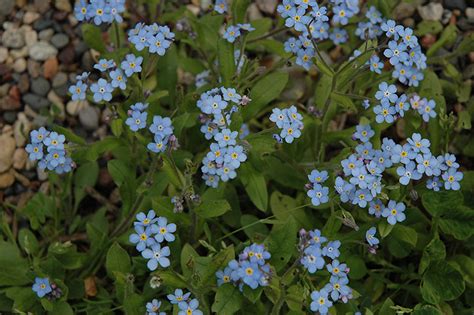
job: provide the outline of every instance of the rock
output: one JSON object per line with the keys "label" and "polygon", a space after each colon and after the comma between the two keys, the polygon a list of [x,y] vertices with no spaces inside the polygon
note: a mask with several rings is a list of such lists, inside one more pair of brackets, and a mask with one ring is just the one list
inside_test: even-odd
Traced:
{"label": "rock", "polygon": [[26,93],[22,98],[23,102],[31,107],[33,110],[38,111],[44,108],[48,107],[50,102],[45,98],[35,94],[31,93]]}
{"label": "rock", "polygon": [[0,0],[0,16],[7,16],[11,14],[15,5],[15,1],[13,0]]}
{"label": "rock", "polygon": [[75,51],[73,45],[68,45],[68,46],[62,49],[62,50],[58,56],[58,58],[61,64],[65,64],[68,65],[74,63],[75,59]]}
{"label": "rock", "polygon": [[28,47],[34,45],[38,40],[38,35],[36,31],[32,30],[29,30],[24,32],[24,36],[26,44]]}
{"label": "rock", "polygon": [[62,121],[65,117],[65,106],[61,97],[56,94],[52,89],[47,95],[47,99],[51,102],[52,106],[50,111],[52,116],[56,116],[60,118]]}
{"label": "rock", "polygon": [[0,97],[6,96],[8,93],[10,89],[10,84],[6,83],[2,85],[0,85]]}
{"label": "rock", "polygon": [[49,19],[48,19],[43,18],[39,19],[33,23],[33,28],[37,31],[41,31],[45,29],[49,28],[53,26],[53,21],[52,21]]}
{"label": "rock", "polygon": [[91,131],[97,129],[99,125],[99,121],[100,111],[97,107],[89,106],[84,106],[79,112],[79,119],[81,123],[85,129]]}
{"label": "rock", "polygon": [[4,32],[2,36],[2,45],[9,48],[21,48],[25,43],[24,38],[24,34],[16,28],[10,28]]}
{"label": "rock", "polygon": [[278,2],[277,0],[256,0],[256,3],[258,7],[262,12],[270,14],[274,13],[277,6]]}
{"label": "rock", "polygon": [[12,170],[9,171],[4,173],[1,173],[0,176],[0,189],[4,189],[10,187],[15,181],[14,171]]}
{"label": "rock", "polygon": [[4,63],[7,59],[9,54],[8,53],[8,49],[4,47],[0,47],[0,63]]}
{"label": "rock", "polygon": [[18,86],[20,94],[25,93],[29,90],[30,84],[29,77],[27,73],[22,73],[19,80],[18,81]]}
{"label": "rock", "polygon": [[5,122],[9,124],[13,124],[15,122],[16,118],[17,117],[16,112],[12,111],[5,111],[2,116]]}
{"label": "rock", "polygon": [[415,5],[414,5],[410,3],[402,2],[394,8],[393,15],[396,20],[401,20],[405,18],[412,17],[416,9]]}
{"label": "rock", "polygon": [[39,13],[43,14],[45,13],[49,10],[50,6],[50,0],[34,0],[34,6]]}
{"label": "rock", "polygon": [[32,128],[32,124],[31,123],[28,119],[24,112],[20,112],[19,114],[18,112],[17,120],[14,124],[13,129],[14,136],[16,144],[19,147],[24,147],[29,136],[29,134]]}
{"label": "rock", "polygon": [[255,3],[253,3],[249,6],[248,11],[248,17],[249,21],[252,21],[263,18],[263,16],[260,12],[259,8],[258,7]]}
{"label": "rock", "polygon": [[44,181],[48,179],[48,173],[44,170],[38,167],[37,170],[37,174],[38,178],[40,181]]}
{"label": "rock", "polygon": [[54,34],[54,30],[50,28],[43,30],[39,32],[38,36],[40,40],[45,41],[50,41]]}
{"label": "rock", "polygon": [[82,108],[89,107],[89,104],[87,100],[83,100],[73,101],[72,100],[67,103],[66,108],[67,113],[72,116],[76,116]]}
{"label": "rock", "polygon": [[25,46],[19,49],[11,49],[9,53],[11,57],[15,60],[19,58],[26,58],[28,55],[28,48],[29,47]]}
{"label": "rock", "polygon": [[39,76],[41,72],[41,65],[37,62],[31,59],[28,59],[27,65],[28,73],[29,73],[31,77],[35,78]]}
{"label": "rock", "polygon": [[36,12],[28,11],[24,14],[23,19],[23,23],[26,24],[31,24],[37,20],[40,16],[40,14]]}
{"label": "rock", "polygon": [[443,7],[441,4],[432,2],[425,6],[420,6],[418,7],[418,11],[423,20],[430,20],[437,21],[441,20],[443,13]]}
{"label": "rock", "polygon": [[467,17],[470,22],[474,21],[474,8],[470,8],[472,7],[468,8],[467,8],[465,12]]}
{"label": "rock", "polygon": [[0,110],[3,111],[7,111],[18,110],[21,106],[20,102],[17,100],[16,100],[10,96],[5,96],[1,98],[0,99]]}
{"label": "rock", "polygon": [[58,52],[56,48],[48,43],[43,41],[41,41],[34,44],[34,45],[29,48],[29,56],[33,59],[37,61],[44,61],[51,57],[52,57],[56,56]]}
{"label": "rock", "polygon": [[62,11],[70,12],[72,11],[72,7],[70,1],[68,0],[56,0],[55,3],[55,8]]}
{"label": "rock", "polygon": [[59,66],[58,64],[58,60],[54,57],[47,59],[43,66],[43,76],[47,79],[51,79],[57,74]]}
{"label": "rock", "polygon": [[12,67],[15,72],[20,73],[24,72],[27,68],[27,62],[24,58],[20,58],[15,61]]}
{"label": "rock", "polygon": [[444,0],[443,3],[444,7],[451,10],[456,9],[465,10],[466,8],[466,4],[465,0]]}
{"label": "rock", "polygon": [[4,172],[8,170],[11,166],[13,163],[13,155],[16,147],[16,143],[14,138],[9,134],[4,134],[0,135],[0,172]]}
{"label": "rock", "polygon": [[17,148],[14,153],[13,156],[13,167],[16,169],[20,170],[24,168],[25,167],[28,156],[24,148]]}
{"label": "rock", "polygon": [[53,89],[61,86],[67,83],[68,78],[66,73],[62,72],[58,72],[60,73],[57,73],[52,82]]}
{"label": "rock", "polygon": [[59,34],[55,34],[51,39],[51,44],[55,46],[56,48],[60,49],[66,46],[69,42],[69,37],[66,35],[62,33],[57,33]]}
{"label": "rock", "polygon": [[38,78],[32,80],[31,83],[31,91],[36,94],[42,96],[46,96],[51,88],[51,83],[50,85],[49,81],[42,77],[38,77]]}

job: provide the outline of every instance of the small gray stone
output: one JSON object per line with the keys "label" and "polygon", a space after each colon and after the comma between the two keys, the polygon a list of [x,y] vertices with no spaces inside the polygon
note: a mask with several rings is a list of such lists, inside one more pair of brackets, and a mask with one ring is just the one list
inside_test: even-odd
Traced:
{"label": "small gray stone", "polygon": [[55,93],[59,96],[62,97],[64,97],[68,96],[68,92],[69,86],[68,84],[64,84],[55,88],[54,89]]}
{"label": "small gray stone", "polygon": [[99,121],[100,111],[97,107],[88,106],[84,106],[79,112],[79,119],[81,123],[84,127],[87,130],[91,131],[97,129],[99,125]]}
{"label": "small gray stone", "polygon": [[55,3],[56,10],[57,9],[61,11],[70,12],[72,11],[72,7],[70,1],[68,0],[56,0]]}
{"label": "small gray stone", "polygon": [[32,93],[27,93],[29,94],[25,94],[22,98],[23,102],[30,106],[33,110],[38,111],[49,106],[50,102],[46,98]]}
{"label": "small gray stone", "polygon": [[12,11],[15,5],[15,0],[0,0],[0,16],[5,16],[9,15]]}
{"label": "small gray stone", "polygon": [[35,78],[39,76],[41,72],[41,65],[37,62],[31,59],[28,59],[27,64],[28,73],[32,76],[31,77]]}
{"label": "small gray stone", "polygon": [[444,0],[443,3],[445,8],[453,10],[454,9],[458,9],[462,11],[464,11],[466,8],[466,4],[465,0]]}
{"label": "small gray stone", "polygon": [[52,57],[56,56],[58,52],[56,48],[48,43],[43,41],[41,41],[34,44],[34,45],[29,48],[29,56],[33,59],[37,61],[44,61],[49,58]]}
{"label": "small gray stone", "polygon": [[61,86],[67,83],[68,78],[66,73],[62,72],[58,72],[53,79],[52,84],[53,88],[56,88]]}
{"label": "small gray stone", "polygon": [[27,66],[27,62],[24,58],[20,58],[16,60],[15,61],[12,67],[15,72],[20,73],[24,72],[26,70]]}
{"label": "small gray stone", "polygon": [[256,0],[256,3],[258,7],[261,11],[265,13],[272,14],[275,10],[279,1],[277,0]]}
{"label": "small gray stone", "polygon": [[470,22],[474,21],[474,8],[467,8],[465,12],[467,17]]}
{"label": "small gray stone", "polygon": [[0,47],[0,63],[4,63],[8,57],[8,49],[4,47]]}
{"label": "small gray stone", "polygon": [[40,16],[40,14],[36,12],[30,11],[28,11],[24,14],[23,19],[23,23],[28,24],[30,24],[37,20]]}
{"label": "small gray stone", "polygon": [[22,32],[16,28],[10,28],[4,32],[2,36],[2,40],[3,46],[11,48],[20,48],[25,45],[24,36],[23,32]]}
{"label": "small gray stone", "polygon": [[36,9],[37,10],[42,14],[46,13],[49,10],[50,6],[50,0],[34,0],[34,5]]}
{"label": "small gray stone", "polygon": [[34,22],[33,27],[36,31],[39,31],[52,27],[54,23],[53,22],[53,21],[46,19],[42,18]]}
{"label": "small gray stone", "polygon": [[423,20],[427,20],[440,21],[442,17],[443,13],[443,7],[441,4],[437,3],[429,3],[428,5],[424,6],[420,6],[418,7],[418,11]]}
{"label": "small gray stone", "polygon": [[3,113],[3,118],[7,124],[13,124],[15,122],[16,118],[16,112],[12,111],[7,111]]}
{"label": "small gray stone", "polygon": [[38,77],[38,78],[32,80],[31,83],[31,91],[36,94],[42,96],[46,96],[50,90],[51,89],[51,85],[49,82],[49,81],[42,77]]}
{"label": "small gray stone", "polygon": [[38,35],[39,39],[39,40],[46,41],[50,41],[54,34],[54,30],[50,28],[40,31]]}
{"label": "small gray stone", "polygon": [[408,17],[412,17],[416,9],[415,5],[411,4],[412,3],[401,2],[400,4],[396,6],[393,12],[393,16],[394,16],[396,20],[401,20]]}
{"label": "small gray stone", "polygon": [[66,46],[69,42],[69,37],[66,35],[62,33],[57,33],[59,34],[55,34],[51,39],[51,42],[56,48],[60,49]]}

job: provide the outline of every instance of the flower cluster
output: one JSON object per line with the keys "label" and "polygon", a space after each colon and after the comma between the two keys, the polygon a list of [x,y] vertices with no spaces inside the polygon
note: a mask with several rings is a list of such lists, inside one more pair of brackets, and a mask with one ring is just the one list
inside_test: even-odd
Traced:
{"label": "flower cluster", "polygon": [[[178,315],[201,315],[204,313],[198,309],[199,305],[199,301],[196,299],[191,299],[191,293],[184,293],[182,289],[176,289],[173,294],[168,294],[167,297],[170,303],[179,307]],[[162,302],[156,299],[154,299],[146,304],[147,315],[165,315],[165,312],[160,312],[160,309]]]}
{"label": "flower cluster", "polygon": [[30,131],[30,137],[31,143],[26,146],[25,150],[29,155],[29,159],[33,161],[38,161],[38,168],[43,169],[54,170],[56,173],[61,174],[70,172],[74,166],[74,163],[67,153],[65,146],[65,136],[56,132],[51,132],[42,127],[37,130]]}
{"label": "flower cluster", "polygon": [[74,12],[75,16],[78,21],[85,21],[92,20],[96,25],[100,25],[104,23],[111,23],[115,21],[119,23],[123,22],[123,18],[120,14],[125,11],[125,0],[91,0],[90,4],[85,0],[81,0],[75,4]]}
{"label": "flower cluster", "polygon": [[237,38],[241,36],[242,32],[247,31],[245,32],[250,32],[256,29],[249,24],[247,23],[243,24],[240,24],[228,26],[224,33],[223,38],[227,40],[228,42],[233,43]]}
{"label": "flower cluster", "polygon": [[[147,145],[148,150],[157,153],[164,152],[168,147],[175,148],[178,146],[176,137],[174,136],[171,118],[154,115],[152,123],[148,129],[154,136],[153,141]],[[128,116],[126,123],[133,132],[146,128],[148,115],[146,111],[148,107],[148,104],[139,102],[131,106],[128,112]]]}
{"label": "flower cluster", "polygon": [[283,140],[288,143],[292,143],[293,141],[301,136],[301,131],[304,127],[302,120],[302,115],[297,112],[297,109],[294,105],[290,107],[283,109],[275,108],[273,109],[269,119],[276,124],[279,129],[281,129],[280,134],[274,134],[274,138],[281,144]]}
{"label": "flower cluster", "polygon": [[161,26],[156,23],[149,25],[142,23],[138,23],[134,28],[129,30],[128,34],[128,38],[129,42],[133,44],[137,51],[141,51],[146,48],[148,48],[149,53],[156,54],[160,56],[165,55],[166,51],[170,46],[175,37],[175,35],[168,26]]}
{"label": "flower cluster", "polygon": [[378,217],[384,216],[391,225],[405,220],[405,204],[391,200],[385,208],[381,200],[377,199],[382,190],[382,182],[383,172],[396,164],[401,164],[396,170],[401,185],[408,185],[411,180],[420,180],[424,174],[429,178],[426,186],[431,189],[438,190],[444,184],[445,189],[460,190],[459,181],[463,178],[463,174],[458,171],[459,166],[454,155],[449,154],[434,156],[430,151],[430,140],[422,138],[420,134],[416,133],[403,145],[397,144],[392,140],[387,138],[382,139],[382,149],[374,149],[369,140],[375,134],[369,125],[358,125],[353,137],[363,142],[355,147],[356,153],[351,154],[348,158],[341,161],[344,176],[348,177],[348,181],[339,176],[335,179],[335,187],[340,196],[341,202],[349,202],[362,208],[369,206],[369,213]]}
{"label": "flower cluster", "polygon": [[[303,229],[300,232],[300,237],[298,246],[302,256],[300,262],[308,272],[312,274],[325,267],[331,276],[329,282],[321,290],[312,292],[311,295],[312,302],[310,307],[313,312],[319,311],[322,314],[326,314],[333,303],[340,300],[345,303],[352,298],[352,290],[348,285],[349,281],[347,276],[349,269],[346,264],[339,262],[338,258],[340,254],[339,248],[341,244],[339,240],[334,241],[330,241],[322,235],[320,230],[307,231]],[[326,262],[327,258],[330,262]]]}
{"label": "flower cluster", "polygon": [[311,201],[314,206],[318,206],[321,204],[327,203],[329,200],[329,188],[321,185],[328,179],[328,171],[323,171],[313,170],[308,176],[310,183],[307,184],[306,187],[308,189],[307,194],[311,199]]}
{"label": "flower cluster", "polygon": [[250,246],[246,247],[239,256],[239,260],[235,260],[230,261],[224,270],[219,270],[216,274],[218,286],[219,286],[225,283],[231,283],[236,286],[237,285],[242,292],[244,284],[255,290],[259,286],[266,286],[269,284],[269,280],[271,276],[270,265],[265,261],[270,259],[271,255],[262,244],[255,244],[255,243]]}
{"label": "flower cluster", "polygon": [[33,284],[32,289],[37,295],[40,298],[46,297],[49,300],[54,300],[60,298],[62,294],[62,290],[54,283],[50,283],[49,279],[47,278],[42,278],[36,277],[35,279],[35,283]]}
{"label": "flower cluster", "polygon": [[436,117],[435,109],[436,104],[434,100],[428,100],[425,98],[421,99],[417,94],[412,95],[408,100],[407,94],[402,94],[399,96],[396,94],[397,90],[396,86],[392,84],[389,85],[386,81],[379,84],[378,90],[375,95],[375,98],[381,102],[372,109],[376,115],[376,122],[381,123],[385,122],[390,123],[394,122],[399,117],[404,117],[405,113],[410,107],[421,115],[423,120],[427,122],[432,118]]}
{"label": "flower cluster", "polygon": [[246,161],[247,157],[243,146],[237,144],[239,138],[239,131],[232,131],[230,128],[232,118],[232,114],[239,110],[239,106],[246,97],[238,94],[235,89],[222,87],[220,88],[215,88],[202,94],[197,103],[202,113],[200,117],[203,124],[200,130],[208,141],[212,139],[215,141],[210,145],[210,150],[203,160],[202,173],[207,185],[213,187],[217,187],[220,180],[225,182],[236,177],[236,171],[240,166],[240,164]]}
{"label": "flower cluster", "polygon": [[170,254],[170,250],[168,246],[161,247],[162,242],[173,242],[175,239],[174,232],[176,232],[176,225],[173,223],[169,223],[165,217],[156,217],[155,210],[148,210],[150,211],[146,214],[142,212],[137,214],[136,219],[138,220],[134,223],[135,233],[130,235],[129,240],[131,243],[136,244],[136,249],[141,253],[144,258],[148,260],[147,267],[152,271],[156,270],[158,266],[165,267],[170,267],[170,260],[167,258]]}

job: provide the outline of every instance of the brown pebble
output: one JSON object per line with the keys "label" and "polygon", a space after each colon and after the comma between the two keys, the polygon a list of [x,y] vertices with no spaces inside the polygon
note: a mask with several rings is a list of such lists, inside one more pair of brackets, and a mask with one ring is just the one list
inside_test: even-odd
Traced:
{"label": "brown pebble", "polygon": [[59,66],[58,61],[55,57],[50,57],[52,58],[47,59],[44,64],[43,67],[43,76],[47,79],[51,79],[57,74]]}
{"label": "brown pebble", "polygon": [[422,47],[426,48],[430,48],[436,41],[436,36],[435,36],[431,34],[426,34],[426,35],[422,37],[421,42]]}
{"label": "brown pebble", "polygon": [[74,62],[75,58],[75,51],[73,46],[71,45],[69,45],[63,49],[58,56],[59,62],[62,64],[71,64]]}

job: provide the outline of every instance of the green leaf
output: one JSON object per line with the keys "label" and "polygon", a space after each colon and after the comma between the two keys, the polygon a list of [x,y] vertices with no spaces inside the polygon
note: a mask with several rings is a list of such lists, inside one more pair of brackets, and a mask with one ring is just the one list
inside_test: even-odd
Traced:
{"label": "green leaf", "polygon": [[197,207],[195,209],[196,214],[203,218],[207,218],[218,217],[231,210],[231,208],[229,204],[226,200],[211,200],[207,201],[204,201]]}
{"label": "green leaf", "polygon": [[107,164],[107,166],[109,173],[113,179],[116,184],[120,187],[121,186],[125,183],[135,179],[135,175],[133,170],[131,169],[130,165],[122,160],[114,159],[115,160],[110,160]]}
{"label": "green leaf", "polygon": [[234,49],[234,45],[223,38],[218,41],[218,50],[219,70],[222,80],[223,85],[227,87],[231,85],[231,81],[233,76],[235,72]]}
{"label": "green leaf", "polygon": [[381,237],[384,238],[388,236],[393,229],[394,227],[395,226],[388,223],[388,222],[384,220],[385,221],[380,221],[378,224],[378,230]]}
{"label": "green leaf", "polygon": [[239,176],[242,182],[247,193],[254,204],[258,209],[265,212],[267,208],[268,204],[268,195],[266,182],[264,176],[259,172],[249,163],[242,163],[239,172]]}
{"label": "green leaf", "polygon": [[458,271],[445,261],[440,260],[431,263],[423,276],[421,287],[421,293],[424,300],[433,304],[437,304],[442,301],[449,301],[454,300],[460,296],[465,290],[465,284],[462,275]]}
{"label": "green leaf", "polygon": [[247,121],[254,117],[268,104],[279,96],[284,89],[288,81],[289,75],[285,72],[274,72],[260,79],[250,91],[250,97],[252,100],[247,106],[243,108],[242,113],[244,120]]}
{"label": "green leaf", "polygon": [[120,118],[112,120],[110,127],[114,136],[119,137],[120,137],[123,131],[123,120]]}
{"label": "green leaf", "polygon": [[99,174],[99,167],[97,161],[87,162],[79,166],[74,175],[74,197],[75,209],[86,195],[85,188],[89,186],[90,187],[94,187],[98,178]]}
{"label": "green leaf", "polygon": [[347,265],[350,266],[350,270],[349,275],[350,278],[356,280],[362,279],[367,273],[367,268],[363,259],[358,256],[351,256],[346,259]]}
{"label": "green leaf", "polygon": [[470,208],[464,206],[460,206],[460,207],[448,209],[440,216],[439,225],[441,229],[444,233],[449,234],[459,240],[465,240],[474,234],[474,210]]}
{"label": "green leaf", "polygon": [[423,205],[430,214],[434,216],[438,216],[445,212],[450,211],[455,208],[459,207],[463,202],[463,194],[459,191],[441,191],[437,192],[429,190],[423,193],[422,197],[422,201]]}
{"label": "green leaf", "polygon": [[387,298],[380,309],[378,314],[381,315],[394,315],[397,313],[391,308],[395,305],[394,302],[389,298]]}
{"label": "green leaf", "polygon": [[419,272],[420,274],[424,272],[430,263],[432,261],[441,260],[445,259],[446,255],[446,249],[444,243],[440,239],[437,234],[424,249],[422,258],[419,265]]}
{"label": "green leaf", "polygon": [[15,245],[0,240],[0,270],[3,272],[0,272],[0,286],[26,285],[31,281],[27,276],[25,271],[29,270],[28,263],[24,258],[20,256],[20,253],[18,249]]}
{"label": "green leaf", "polygon": [[281,270],[286,265],[293,255],[296,249],[295,245],[297,234],[297,226],[296,222],[294,218],[290,216],[284,224],[276,224],[273,228],[265,242],[269,251],[271,254],[270,264],[275,267],[277,271]]}
{"label": "green leaf", "polygon": [[52,129],[57,132],[63,134],[66,138],[67,139],[72,142],[83,145],[86,145],[86,140],[83,138],[75,134],[72,130],[59,126],[55,125]]}
{"label": "green leaf", "polygon": [[136,293],[133,293],[125,298],[123,303],[125,312],[125,314],[130,315],[141,315],[144,313],[145,309],[145,303],[143,295],[140,295]]}
{"label": "green leaf", "polygon": [[435,307],[431,305],[422,305],[418,304],[414,309],[412,313],[414,315],[443,315],[443,313]]}
{"label": "green leaf", "polygon": [[119,244],[115,242],[110,248],[107,253],[106,258],[106,268],[108,275],[115,279],[114,272],[118,272],[126,274],[131,272],[131,262],[130,258],[128,254]]}
{"label": "green leaf", "polygon": [[18,235],[18,240],[20,245],[25,252],[30,255],[35,255],[39,250],[39,245],[38,241],[35,236],[30,230],[26,228],[21,228]]}
{"label": "green leaf", "polygon": [[105,42],[102,37],[102,33],[99,27],[89,23],[83,23],[81,26],[82,31],[82,35],[85,42],[89,47],[98,51],[101,53],[106,53],[106,49]]}
{"label": "green leaf", "polygon": [[233,23],[235,24],[240,23],[244,23],[245,21],[245,17],[247,9],[250,3],[250,0],[236,0],[232,1],[232,7],[231,7],[233,15]]}
{"label": "green leaf", "polygon": [[63,301],[58,301],[53,304],[53,308],[51,312],[48,314],[53,315],[69,315],[69,314],[73,315],[74,313],[72,308],[67,302]]}
{"label": "green leaf", "polygon": [[231,284],[227,283],[220,286],[217,290],[212,307],[212,311],[216,313],[216,314],[229,315],[236,313],[237,311],[241,309],[242,301],[242,297],[241,293],[237,287]]}

